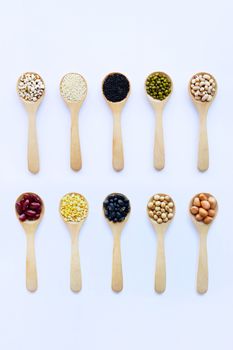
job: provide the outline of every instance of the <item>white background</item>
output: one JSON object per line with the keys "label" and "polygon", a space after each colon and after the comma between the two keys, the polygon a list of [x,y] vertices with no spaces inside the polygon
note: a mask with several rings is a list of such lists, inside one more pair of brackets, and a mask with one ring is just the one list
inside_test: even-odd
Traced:
{"label": "white background", "polygon": [[[211,0],[190,2],[183,0],[158,2],[145,0],[140,5],[135,1],[119,1],[100,0],[95,2],[75,0],[57,1],[38,1],[20,0],[1,2],[0,22],[1,38],[1,106],[0,151],[1,166],[0,203],[0,347],[7,350],[88,349],[180,349],[218,349],[231,350],[233,346],[232,326],[233,288],[232,179],[233,118],[232,113],[232,1],[215,2]],[[36,177],[27,171],[26,151],[27,143],[27,117],[15,91],[17,77],[24,71],[36,71],[45,79],[46,95],[38,114],[38,133],[41,163],[41,171]],[[209,233],[209,292],[203,296],[197,295],[195,288],[198,248],[198,237],[188,214],[188,204],[192,195],[202,191],[214,193],[219,203],[219,214]],[[27,293],[25,286],[25,235],[15,217],[14,206],[16,197],[24,191],[33,191],[42,196],[47,210],[36,236],[36,247],[39,287],[35,294]],[[76,191],[85,195],[90,205],[90,214],[81,232],[80,247],[83,278],[83,288],[80,294],[73,294],[69,288],[70,236],[58,214],[58,204],[61,196],[70,191]],[[125,170],[116,174],[111,167],[112,118],[101,93],[101,80],[110,71],[119,71],[126,74],[131,82],[132,92],[123,112],[122,121],[125,155]],[[198,117],[187,93],[188,78],[199,70],[212,73],[218,81],[218,94],[209,112],[208,127],[210,151],[210,169],[204,174],[197,172]],[[162,296],[153,291],[156,244],[156,237],[147,218],[145,208],[149,197],[158,191],[170,194],[176,203],[176,216],[166,236],[167,274],[167,290]],[[166,150],[166,169],[160,173],[153,170],[152,161],[154,126],[154,114],[144,94],[144,81],[147,75],[155,70],[163,70],[173,78],[174,92],[165,110],[164,119]],[[112,236],[101,212],[102,202],[106,195],[114,191],[122,192],[131,199],[132,212],[122,236],[122,253],[124,277],[124,291],[117,295],[111,291]],[[80,72],[88,81],[88,95],[80,114],[80,132],[84,168],[78,173],[71,172],[69,165],[69,142],[70,122],[69,113],[59,94],[59,80],[66,72]]]}

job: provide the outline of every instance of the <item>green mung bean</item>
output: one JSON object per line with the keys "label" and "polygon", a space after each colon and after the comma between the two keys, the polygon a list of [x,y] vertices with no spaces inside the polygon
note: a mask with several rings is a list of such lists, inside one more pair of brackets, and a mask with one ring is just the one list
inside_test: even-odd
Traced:
{"label": "green mung bean", "polygon": [[146,81],[146,88],[147,94],[151,96],[152,98],[160,100],[164,100],[171,92],[171,88],[172,84],[170,79],[165,74],[158,72],[149,75]]}

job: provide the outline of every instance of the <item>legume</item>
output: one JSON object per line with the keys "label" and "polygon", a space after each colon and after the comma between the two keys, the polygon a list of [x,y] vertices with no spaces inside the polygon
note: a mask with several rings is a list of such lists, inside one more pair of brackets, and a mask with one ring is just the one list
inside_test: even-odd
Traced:
{"label": "legume", "polygon": [[146,90],[147,94],[151,96],[152,98],[160,100],[164,100],[171,92],[172,83],[170,79],[165,73],[160,72],[156,72],[151,74],[147,77],[145,85],[146,85]]}
{"label": "legume", "polygon": [[195,100],[202,102],[211,102],[212,99],[216,92],[216,82],[212,75],[205,73],[198,73],[193,76],[190,82],[190,90],[192,95],[194,96]]}
{"label": "legume", "polygon": [[79,222],[83,220],[87,217],[88,213],[88,203],[85,197],[80,194],[76,193],[68,193],[61,199],[60,208],[60,212],[65,222]]}
{"label": "legume", "polygon": [[114,193],[107,196],[103,203],[104,214],[107,219],[115,223],[124,221],[131,209],[129,200],[128,199],[125,195],[118,193]]}
{"label": "legume", "polygon": [[212,195],[202,193],[196,196],[195,196],[192,202],[192,204],[190,208],[190,213],[194,216],[197,221],[203,222],[206,224],[210,224],[213,220],[216,214],[217,201],[216,200]]}
{"label": "legume", "polygon": [[112,102],[119,102],[125,99],[127,96],[129,92],[130,86],[129,82],[126,76],[122,74],[118,73],[110,73],[104,80],[102,88],[103,89],[103,93],[107,100],[111,101]]}
{"label": "legume", "polygon": [[22,74],[18,80],[17,87],[18,93],[21,98],[26,101],[33,102],[35,102],[40,99],[43,95],[45,91],[45,85],[43,80],[38,73],[31,73],[27,72],[27,73]]}
{"label": "legume", "polygon": [[28,220],[30,221],[34,221],[40,218],[41,213],[43,204],[41,199],[37,194],[31,193],[24,193],[16,203],[15,206],[17,214],[18,213],[20,221],[24,221]]}
{"label": "legume", "polygon": [[85,80],[80,74],[76,73],[67,73],[62,79],[60,85],[60,91],[61,95],[64,99],[65,100],[69,102],[76,102],[81,100],[86,96],[87,90],[87,85]]}
{"label": "legume", "polygon": [[174,203],[170,196],[161,194],[157,194],[152,197],[148,203],[147,208],[149,217],[153,220],[154,220],[159,224],[165,223],[172,219],[174,216],[174,212],[175,208]]}

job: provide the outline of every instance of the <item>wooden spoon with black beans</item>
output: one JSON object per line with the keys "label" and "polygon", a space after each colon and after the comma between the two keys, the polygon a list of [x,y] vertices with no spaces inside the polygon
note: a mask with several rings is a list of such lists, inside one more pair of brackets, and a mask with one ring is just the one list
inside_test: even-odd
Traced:
{"label": "wooden spoon with black beans", "polygon": [[123,288],[123,276],[122,271],[121,250],[121,246],[120,242],[121,234],[125,225],[128,220],[131,208],[130,203],[127,197],[120,193],[112,193],[106,197],[103,203],[103,210],[106,220],[108,223],[113,234],[114,242],[113,250],[112,271],[112,290],[116,292],[120,292]]}
{"label": "wooden spoon with black beans", "polygon": [[130,85],[129,81],[126,76],[120,73],[109,73],[104,79],[102,85],[102,89],[103,95],[106,101],[112,112],[113,116],[113,141],[112,160],[113,168],[117,171],[121,171],[124,167],[124,157],[122,137],[121,122],[121,116],[122,110],[129,96],[130,90]]}

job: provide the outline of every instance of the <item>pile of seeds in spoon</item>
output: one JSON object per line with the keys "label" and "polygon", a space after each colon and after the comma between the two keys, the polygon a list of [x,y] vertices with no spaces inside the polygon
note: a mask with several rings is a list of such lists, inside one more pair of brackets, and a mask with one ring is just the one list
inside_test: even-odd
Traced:
{"label": "pile of seeds in spoon", "polygon": [[157,194],[152,197],[147,206],[148,214],[150,218],[154,220],[159,224],[165,223],[172,219],[174,215],[174,203],[170,196]]}
{"label": "pile of seeds in spoon", "polygon": [[129,82],[126,76],[120,73],[110,73],[105,79],[102,86],[104,97],[105,95],[106,99],[112,102],[119,102],[125,99],[127,96],[129,92],[130,86]]}
{"label": "pile of seeds in spoon", "polygon": [[68,193],[61,199],[60,208],[60,212],[65,222],[79,222],[83,220],[87,217],[88,213],[88,203],[85,197],[80,194],[76,193]]}
{"label": "pile of seeds in spoon", "polygon": [[45,90],[45,86],[43,81],[41,77],[36,73],[25,73],[20,76],[17,86],[19,96],[24,100],[27,101],[31,102],[35,102],[40,99],[43,95]]}
{"label": "pile of seeds in spoon", "polygon": [[21,197],[19,201],[17,201],[15,206],[17,212],[19,216],[19,220],[22,221],[27,221],[25,220],[33,221],[39,219],[41,214],[42,208],[42,202],[41,198],[37,195],[33,193],[26,193],[21,196]]}
{"label": "pile of seeds in spoon", "polygon": [[164,100],[171,92],[171,88],[172,84],[171,81],[168,77],[168,76],[160,72],[156,72],[149,75],[145,83],[146,87],[147,94],[151,96],[152,98],[160,100]]}
{"label": "pile of seeds in spoon", "polygon": [[60,85],[60,92],[62,97],[67,101],[72,102],[76,102],[81,100],[86,96],[87,90],[87,85],[85,80],[80,74],[76,73],[68,73],[63,77],[61,82]]}
{"label": "pile of seeds in spoon", "polygon": [[114,193],[107,196],[103,203],[104,214],[107,219],[115,223],[124,221],[126,217],[130,211],[130,203],[128,199],[125,195],[118,193]]}
{"label": "pile of seeds in spoon", "polygon": [[190,84],[190,90],[192,94],[197,101],[207,102],[211,101],[216,92],[216,82],[214,78],[209,74],[197,74],[192,77]]}
{"label": "pile of seeds in spoon", "polygon": [[191,213],[195,218],[198,221],[204,222],[206,224],[210,224],[213,220],[216,214],[216,210],[217,202],[215,198],[212,195],[201,193],[194,198],[190,210]]}

